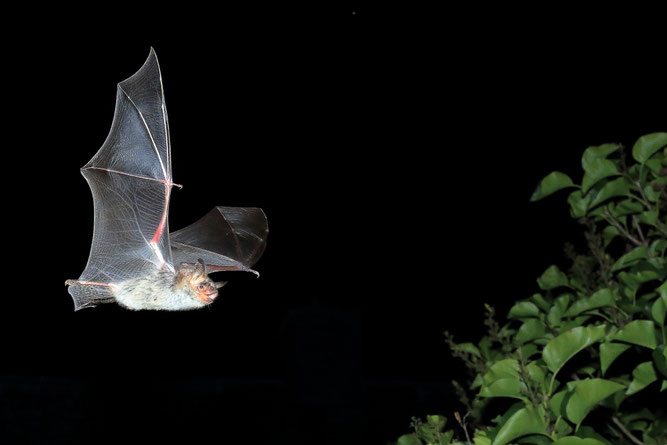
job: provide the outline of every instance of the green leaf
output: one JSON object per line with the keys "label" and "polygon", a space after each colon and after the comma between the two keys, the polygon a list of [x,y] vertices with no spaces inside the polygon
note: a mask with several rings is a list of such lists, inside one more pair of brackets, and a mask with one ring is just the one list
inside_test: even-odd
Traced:
{"label": "green leaf", "polygon": [[647,408],[642,409],[637,411],[631,411],[626,414],[620,414],[619,418],[626,425],[638,420],[650,420],[652,421],[656,419],[655,413]]}
{"label": "green leaf", "polygon": [[664,375],[667,376],[667,345],[660,345],[654,349],[652,355],[655,367]]}
{"label": "green leaf", "polygon": [[566,174],[556,171],[554,171],[542,179],[538,185],[530,199],[530,201],[536,201],[548,196],[561,189],[576,186]]}
{"label": "green leaf", "polygon": [[426,415],[427,421],[428,422],[419,424],[416,429],[416,433],[418,438],[430,444],[435,443],[437,439],[443,430],[446,423],[446,418],[442,416],[438,415]]}
{"label": "green leaf", "polygon": [[662,161],[664,161],[664,158],[651,158],[644,163],[644,165],[650,169],[654,174],[658,175],[662,166]]}
{"label": "green leaf", "polygon": [[583,195],[581,190],[577,190],[569,194],[567,201],[570,206],[570,213],[573,218],[580,218],[584,216],[588,208],[589,204],[592,200],[592,196],[589,194],[585,196]]}
{"label": "green leaf", "polygon": [[607,342],[601,344],[599,349],[600,355],[601,370],[603,375],[607,372],[606,371],[613,362],[619,356],[631,346],[623,343],[613,343]]}
{"label": "green leaf", "polygon": [[533,355],[538,353],[539,351],[537,345],[533,344],[528,344],[520,346],[517,350],[517,354],[522,354],[519,356],[524,358],[522,359],[527,359],[529,358]]}
{"label": "green leaf", "polygon": [[[659,176],[655,179],[649,182],[650,183],[646,186],[651,188],[653,193],[661,194],[659,193],[664,191],[667,186],[667,175],[665,176]],[[667,162],[667,157],[663,158],[663,162]],[[659,167],[662,169],[662,166]],[[661,173],[657,173],[658,175]]]}
{"label": "green leaf", "polygon": [[551,303],[546,300],[545,299],[541,294],[537,293],[535,293],[531,298],[540,309],[545,312],[549,311],[550,307],[551,307]]}
{"label": "green leaf", "polygon": [[633,263],[642,259],[646,259],[647,257],[648,251],[646,246],[640,246],[633,249],[629,252],[622,256],[616,261],[612,267],[612,271],[617,271],[624,268],[629,266]]}
{"label": "green leaf", "polygon": [[[479,434],[479,430],[477,430],[473,439],[473,441],[474,445],[491,445],[491,439],[485,436]],[[444,443],[444,445],[448,444]]]}
{"label": "green leaf", "polygon": [[626,394],[629,395],[634,394],[640,391],[650,384],[657,380],[657,376],[656,371],[651,360],[640,364],[632,371],[633,379],[627,389]]}
{"label": "green leaf", "polygon": [[554,327],[558,327],[560,325],[563,314],[562,309],[554,304],[547,315],[547,320],[550,325]]}
{"label": "green leaf", "polygon": [[508,315],[508,318],[515,319],[526,317],[535,317],[539,316],[540,312],[538,307],[534,303],[527,301],[522,301],[515,304],[511,309]]}
{"label": "green leaf", "polygon": [[661,193],[661,191],[657,191],[653,189],[653,187],[649,184],[647,184],[644,188],[644,194],[648,200],[649,201],[655,203],[657,202],[660,197]]}
{"label": "green leaf", "polygon": [[538,284],[541,289],[546,290],[553,289],[560,286],[570,286],[566,275],[556,266],[552,265],[543,273],[541,277],[537,279]]}
{"label": "green leaf", "polygon": [[504,359],[493,364],[489,369],[485,375],[484,378],[485,383],[489,383],[496,380],[503,378],[518,378],[518,361],[514,359]]}
{"label": "green leaf", "polygon": [[481,355],[479,350],[474,344],[467,342],[468,343],[463,343],[457,344],[452,348],[455,350],[465,352],[475,356],[481,358]]}
{"label": "green leaf", "polygon": [[667,296],[664,292],[656,299],[651,308],[651,312],[652,316],[656,323],[662,327],[665,326],[665,319],[667,312]]}
{"label": "green leaf", "polygon": [[555,437],[564,437],[570,434],[573,430],[573,428],[568,421],[566,421],[564,417],[558,417],[555,423],[554,427]]}
{"label": "green leaf", "polygon": [[560,310],[564,313],[568,307],[570,301],[574,299],[574,295],[573,294],[568,292],[569,293],[565,293],[561,294],[555,301],[553,305],[559,307]]}
{"label": "green leaf", "polygon": [[542,434],[546,435],[546,426],[542,417],[533,408],[525,407],[520,409],[508,419],[498,432],[492,444],[493,445],[504,445],[519,437],[530,434]]}
{"label": "green leaf", "polygon": [[557,417],[565,415],[565,407],[569,393],[569,390],[563,390],[556,393],[549,399],[548,403],[551,410]]}
{"label": "green leaf", "polygon": [[595,377],[596,374],[598,369],[597,366],[592,365],[588,365],[580,368],[576,370],[576,374],[581,375],[585,374],[589,377]]}
{"label": "green leaf", "polygon": [[610,160],[602,158],[594,158],[585,163],[582,161],[582,165],[585,172],[582,182],[582,191],[585,195],[590,189],[594,185],[600,180],[610,176],[614,176],[620,174],[615,164]]}
{"label": "green leaf", "polygon": [[639,222],[653,226],[655,226],[659,215],[659,210],[656,206],[653,210],[649,210],[642,212],[639,216]]}
{"label": "green leaf", "polygon": [[451,441],[453,437],[454,433],[454,430],[446,430],[448,431],[443,432],[440,438],[439,445],[448,445]]}
{"label": "green leaf", "polygon": [[660,294],[661,296],[666,297],[667,297],[667,281],[666,281],[656,289]]}
{"label": "green leaf", "polygon": [[545,347],[543,351],[543,358],[549,370],[556,374],[564,364],[578,352],[603,338],[605,334],[605,325],[598,326],[576,327],[552,339]]}
{"label": "green leaf", "polygon": [[635,298],[636,291],[643,282],[649,281],[660,278],[657,270],[647,262],[641,262],[632,269],[631,273],[624,271],[618,272],[618,277],[623,285],[620,289],[621,294],[631,299]]}
{"label": "green leaf", "polygon": [[416,434],[413,433],[400,436],[397,442],[397,445],[422,445],[422,443],[418,438]]}
{"label": "green leaf", "polygon": [[615,206],[611,212],[613,216],[618,218],[622,216],[640,213],[645,209],[643,204],[632,199],[626,199],[621,201]]}
{"label": "green leaf", "polygon": [[[593,439],[598,441],[605,445],[611,445],[611,443],[604,437],[600,434],[593,428],[589,426],[581,425],[576,432],[576,436],[583,439]],[[616,394],[622,394],[621,392]]]}
{"label": "green leaf", "polygon": [[603,288],[596,292],[588,298],[578,300],[566,311],[564,315],[570,317],[575,316],[585,311],[601,307],[610,306],[614,306],[614,298],[611,292],[608,288]]}
{"label": "green leaf", "polygon": [[618,229],[614,226],[607,226],[603,229],[604,247],[607,247],[610,243],[615,237],[620,235],[620,233]]}
{"label": "green leaf", "polygon": [[543,322],[537,319],[533,318],[531,319],[527,319],[522,325],[515,336],[515,341],[519,344],[525,343],[534,339],[542,337],[545,335],[545,327]]}
{"label": "green leaf", "polygon": [[587,148],[584,152],[582,158],[582,166],[595,159],[603,158],[607,158],[610,154],[618,150],[621,146],[620,144],[612,143],[609,143],[598,146],[592,146]]}
{"label": "green leaf", "polygon": [[581,438],[574,436],[566,436],[555,441],[550,445],[606,445],[605,442],[600,441],[592,438]]}
{"label": "green leaf", "polygon": [[491,348],[492,347],[492,343],[489,337],[483,337],[479,342],[478,344],[480,352],[482,356],[485,360],[490,360],[492,357],[493,352]]}
{"label": "green leaf", "polygon": [[519,369],[518,361],[514,359],[506,359],[497,362],[491,366],[483,378],[483,385],[479,393],[480,397],[510,397],[522,399],[524,398],[522,391],[525,386],[520,382],[518,369]]}
{"label": "green leaf", "polygon": [[524,400],[524,396],[522,392],[525,388],[518,378],[501,378],[487,385],[483,386],[479,393],[479,397],[485,397],[489,398],[496,397],[509,397]]}
{"label": "green leaf", "polygon": [[665,391],[663,390],[667,389],[667,380],[663,380],[661,385],[660,392]]}
{"label": "green leaf", "polygon": [[590,315],[581,315],[565,323],[562,323],[560,329],[561,327],[560,332],[565,332],[577,327],[583,326],[586,321],[590,318]]}
{"label": "green leaf", "polygon": [[562,318],[568,306],[572,294],[568,293],[564,293],[557,298],[552,306],[551,306],[547,315],[547,320],[551,325],[555,327],[560,326]]}
{"label": "green leaf", "polygon": [[435,429],[436,431],[441,432],[446,424],[447,420],[447,418],[441,415],[427,415],[426,417],[428,425],[429,425]]}
{"label": "green leaf", "polygon": [[656,339],[655,326],[653,322],[648,320],[636,320],[629,323],[613,336],[615,340],[621,341],[638,345],[653,349],[656,347],[657,343]]}
{"label": "green leaf", "polygon": [[585,379],[577,382],[573,393],[567,402],[566,409],[567,417],[578,426],[594,406],[598,403],[606,398],[615,392],[625,389],[624,385],[609,380],[601,379]]}
{"label": "green leaf", "polygon": [[629,193],[631,186],[627,179],[621,177],[607,182],[602,186],[597,194],[593,198],[589,204],[587,210],[591,209],[611,198],[619,196],[625,196]]}
{"label": "green leaf", "polygon": [[530,380],[540,384],[543,388],[545,381],[546,373],[546,369],[538,365],[535,361],[528,363],[525,368],[529,375]]}
{"label": "green leaf", "polygon": [[536,435],[527,435],[517,440],[517,443],[524,443],[534,445],[552,445],[552,440],[548,436]]}
{"label": "green leaf", "polygon": [[667,248],[667,239],[662,238],[654,241],[651,245],[649,249],[649,253],[651,257],[663,257]]}
{"label": "green leaf", "polygon": [[661,132],[657,133],[653,133],[642,136],[636,142],[633,147],[632,152],[634,159],[641,163],[645,163],[654,153],[667,144],[667,133]]}
{"label": "green leaf", "polygon": [[654,280],[662,278],[661,271],[658,271],[650,262],[646,261],[641,261],[634,264],[630,270],[630,271],[640,283]]}

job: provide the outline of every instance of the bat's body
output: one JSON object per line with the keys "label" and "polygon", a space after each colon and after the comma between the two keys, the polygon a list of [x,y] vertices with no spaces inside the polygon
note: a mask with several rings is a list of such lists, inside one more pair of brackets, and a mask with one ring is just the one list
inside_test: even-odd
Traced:
{"label": "bat's body", "polygon": [[112,128],[105,142],[96,154],[81,170],[92,190],[95,210],[95,221],[92,246],[87,266],[78,280],[66,280],[77,310],[113,300],[127,308],[137,310],[184,310],[200,308],[209,304],[217,297],[217,289],[225,283],[214,283],[206,274],[210,272],[232,270],[256,272],[249,268],[262,256],[268,231],[266,219],[260,208],[217,207],[192,225],[171,234],[168,229],[168,214],[171,189],[175,185],[172,181],[169,129],[160,70],[155,52],[151,49],[148,59],[138,72],[119,84]]}
{"label": "bat's body", "polygon": [[113,291],[114,297],[119,304],[127,308],[135,310],[151,309],[176,310],[192,309],[204,306],[203,302],[198,304],[196,298],[196,294],[191,297],[189,292],[183,288],[176,288],[174,285],[175,274],[167,270],[157,269],[152,273],[128,280],[117,285]]}
{"label": "bat's body", "polygon": [[192,286],[189,280],[192,274],[191,268],[185,267],[174,273],[167,269],[156,269],[145,275],[121,282],[112,289],[112,293],[119,304],[129,309],[138,310],[187,310],[200,308],[209,304],[217,297],[216,284],[211,282],[206,276],[204,270],[200,278],[206,292],[199,292],[198,285]]}

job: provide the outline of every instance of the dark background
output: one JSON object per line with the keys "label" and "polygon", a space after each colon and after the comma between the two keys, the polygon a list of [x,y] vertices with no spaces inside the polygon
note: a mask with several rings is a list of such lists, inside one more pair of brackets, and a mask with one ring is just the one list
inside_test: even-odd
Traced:
{"label": "dark background", "polygon": [[[119,443],[177,438],[187,443],[383,444],[409,431],[410,418],[436,412],[450,416],[459,406],[448,382],[464,376],[461,364],[449,358],[442,334],[446,328],[461,341],[475,341],[482,333],[483,303],[493,304],[503,315],[515,300],[537,291],[535,279],[551,264],[567,265],[561,246],[568,239],[580,243],[577,223],[569,219],[565,193],[535,204],[528,201],[539,179],[556,169],[580,179],[580,155],[587,146],[616,141],[630,147],[641,134],[666,130],[664,57],[651,12],[618,16],[566,11],[376,9],[367,7],[209,10],[190,5],[182,9],[143,11],[115,6],[99,12],[52,9],[7,16],[20,25],[5,40],[3,77],[6,252],[4,306],[0,315],[0,443]],[[160,61],[170,121],[175,182],[185,185],[172,194],[171,230],[186,226],[216,205],[262,207],[271,227],[267,249],[257,266],[262,278],[236,274],[210,309],[185,313],[128,312],[112,304],[75,313],[63,281],[79,276],[86,262],[92,231],[92,198],[79,170],[105,140],[113,114],[116,83],[135,73],[154,46]]]}

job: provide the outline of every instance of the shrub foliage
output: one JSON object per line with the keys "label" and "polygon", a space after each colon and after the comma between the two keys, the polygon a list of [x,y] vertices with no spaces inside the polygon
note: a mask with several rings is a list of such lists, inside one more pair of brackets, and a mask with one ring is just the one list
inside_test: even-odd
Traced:
{"label": "shrub foliage", "polygon": [[446,340],[453,355],[463,360],[470,373],[470,380],[464,385],[453,382],[461,403],[467,408],[464,416],[456,412],[447,429],[447,417],[438,415],[427,416],[426,420],[412,419],[414,432],[400,437],[397,445],[468,443],[479,445],[504,445],[510,443],[552,444],[556,445],[667,444],[666,394],[667,384],[667,335],[665,327],[667,308],[667,265],[665,257],[667,246],[667,133],[652,133],[639,138],[629,154],[619,143],[586,148],[582,157],[583,176],[579,185],[563,172],[553,172],[540,181],[531,199],[537,201],[560,190],[569,189],[567,199],[571,216],[583,225],[586,248],[584,253],[578,253],[571,244],[564,249],[571,263],[565,271],[553,264],[537,279],[539,292],[514,304],[503,323],[497,322],[493,307],[486,306],[486,335],[477,343],[458,343],[446,332]]}

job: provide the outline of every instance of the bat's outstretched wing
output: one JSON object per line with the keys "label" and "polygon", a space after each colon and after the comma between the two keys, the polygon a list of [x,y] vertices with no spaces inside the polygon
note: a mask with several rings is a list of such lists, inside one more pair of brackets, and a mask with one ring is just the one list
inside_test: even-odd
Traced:
{"label": "bat's outstretched wing", "polygon": [[254,271],[250,269],[260,258],[265,248],[268,231],[267,219],[262,210],[258,208],[219,207],[215,208],[193,224],[170,234],[171,245],[174,264],[187,263],[194,263],[199,259],[203,259],[209,272],[228,270]]}
{"label": "bat's outstretched wing", "polygon": [[173,270],[168,231],[168,207],[172,181],[169,130],[159,64],[153,48],[139,71],[126,80],[118,84],[115,111],[111,130],[105,142],[96,154],[81,170],[92,191],[94,203],[94,229],[91,249],[87,266],[78,280],[69,280],[69,291],[74,300],[76,310],[87,307],[111,298],[110,288],[116,283],[145,274],[149,269],[165,267]]}

